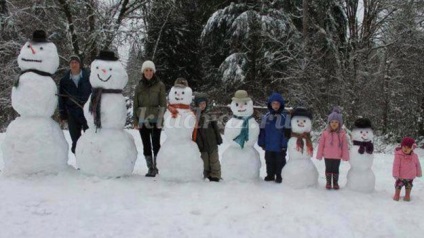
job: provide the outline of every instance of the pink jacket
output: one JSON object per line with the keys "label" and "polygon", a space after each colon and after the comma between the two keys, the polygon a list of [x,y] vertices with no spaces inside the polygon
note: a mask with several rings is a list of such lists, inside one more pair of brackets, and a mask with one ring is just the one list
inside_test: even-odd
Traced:
{"label": "pink jacket", "polygon": [[393,177],[396,177],[402,179],[413,179],[416,177],[420,177],[422,176],[422,172],[419,160],[417,155],[413,152],[409,155],[404,153],[400,148],[396,148],[394,161],[393,166]]}
{"label": "pink jacket", "polygon": [[323,131],[319,141],[318,151],[316,157],[320,161],[323,157],[327,159],[342,159],[345,161],[349,161],[349,154],[346,133],[343,129],[338,132],[332,132],[328,129]]}

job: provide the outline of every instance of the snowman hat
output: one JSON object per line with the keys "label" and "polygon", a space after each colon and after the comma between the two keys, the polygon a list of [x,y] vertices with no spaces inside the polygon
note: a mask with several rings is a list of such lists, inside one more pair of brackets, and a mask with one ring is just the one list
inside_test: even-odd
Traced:
{"label": "snowman hat", "polygon": [[357,118],[359,119],[355,120],[354,125],[354,129],[363,129],[370,128],[372,129],[371,121],[367,118]]}
{"label": "snowman hat", "polygon": [[118,61],[119,58],[116,55],[115,57],[115,53],[111,51],[105,50],[101,51],[100,51],[99,55],[95,58],[96,60],[113,61]]}
{"label": "snowman hat", "polygon": [[247,91],[243,90],[237,90],[235,93],[233,98],[231,99],[234,101],[242,101],[244,102],[251,101],[251,99],[248,94]]}
{"label": "snowman hat", "polygon": [[35,30],[32,35],[31,42],[38,43],[50,42],[47,39],[47,35],[45,31],[43,30]]}
{"label": "snowman hat", "polygon": [[174,87],[176,87],[183,88],[188,87],[188,81],[184,78],[177,78],[174,83]]}
{"label": "snowman hat", "polygon": [[312,112],[311,112],[307,109],[303,107],[296,107],[292,112],[291,117],[294,118],[296,116],[301,116],[309,118],[311,121],[313,118]]}
{"label": "snowman hat", "polygon": [[145,61],[144,61],[141,68],[141,72],[143,73],[145,69],[149,68],[153,70],[153,74],[154,72],[155,74],[156,70],[154,62],[150,61],[151,60],[147,60]]}

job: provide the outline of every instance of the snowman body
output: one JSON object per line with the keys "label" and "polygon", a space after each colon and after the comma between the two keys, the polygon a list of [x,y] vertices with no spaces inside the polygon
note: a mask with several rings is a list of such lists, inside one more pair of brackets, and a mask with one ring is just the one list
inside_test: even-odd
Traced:
{"label": "snowman body", "polygon": [[[229,145],[223,153],[222,158],[222,172],[224,175],[225,180],[230,181],[234,180],[239,181],[254,181],[259,179],[261,163],[258,151],[254,147],[259,135],[259,125],[252,116],[253,114],[253,100],[245,101],[241,101],[233,100],[231,104],[231,109],[234,116],[226,123],[224,131],[224,138],[228,141]],[[241,134],[244,122],[247,118],[248,135],[247,140],[243,145],[243,146],[238,143],[236,138]]]}
{"label": "snowman body", "polygon": [[164,115],[164,124],[163,128],[166,135],[166,139],[159,151],[157,157],[157,162],[160,169],[160,176],[165,180],[182,182],[183,181],[195,181],[201,179],[203,168],[200,153],[197,144],[192,140],[193,130],[195,129],[196,119],[194,114],[189,107],[192,100],[192,90],[188,87],[179,87],[176,86],[172,87],[168,96],[170,107],[175,111],[171,112],[168,108]]}
{"label": "snowman body", "polygon": [[[374,191],[375,187],[375,176],[372,168],[374,157],[373,153],[368,153],[366,150],[362,153],[360,153],[360,146],[354,144],[350,151],[350,158],[349,162],[351,167],[348,172],[347,177],[347,188],[356,191],[360,192],[367,193]],[[373,130],[370,128],[356,128],[352,130],[352,140],[362,142],[371,142],[373,139]]]}
{"label": "snowman body", "polygon": [[[303,149],[299,148],[297,142],[298,138],[293,136],[289,139],[288,146],[288,151],[289,159],[287,163],[284,167],[282,172],[283,182],[296,189],[300,188],[304,188],[318,185],[318,172],[316,168],[311,159],[312,155],[308,150],[306,144],[306,140],[302,137],[303,143]],[[307,117],[303,116],[294,116],[291,120],[291,124],[292,132],[299,134],[306,133],[310,133],[312,128],[312,124],[311,120]]]}
{"label": "snowman body", "polygon": [[94,104],[91,99],[96,95],[91,94],[87,102],[84,106],[84,115],[90,128],[80,137],[77,143],[76,157],[77,164],[82,173],[102,177],[115,177],[126,176],[132,174],[137,156],[137,151],[133,137],[129,133],[124,130],[126,119],[126,106],[125,99],[120,91],[124,88],[128,81],[128,77],[122,64],[116,60],[104,60],[100,58],[92,62],[91,67],[90,82],[94,90],[102,90],[100,104],[100,120],[101,126],[99,129],[95,123],[94,113],[88,109]]}
{"label": "snowman body", "polygon": [[18,57],[18,64],[22,72],[17,83],[12,90],[12,106],[20,115],[8,127],[2,148],[3,148],[3,157],[5,164],[4,173],[12,175],[25,175],[41,173],[50,174],[59,172],[67,167],[68,153],[68,145],[62,131],[59,126],[51,117],[53,115],[58,102],[57,97],[57,88],[52,78],[59,65],[59,59],[56,47],[53,43],[45,41],[43,42],[37,42],[29,41],[22,48]]}

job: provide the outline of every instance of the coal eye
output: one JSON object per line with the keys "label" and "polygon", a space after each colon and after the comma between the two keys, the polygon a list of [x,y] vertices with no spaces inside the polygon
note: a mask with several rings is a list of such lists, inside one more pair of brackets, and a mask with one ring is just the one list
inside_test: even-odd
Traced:
{"label": "coal eye", "polygon": [[359,132],[362,133],[362,131]]}
{"label": "coal eye", "polygon": [[177,94],[177,91],[175,91],[175,94]]}
{"label": "coal eye", "polygon": [[40,47],[40,50],[43,50],[43,47]]}
{"label": "coal eye", "polygon": [[186,92],[182,92],[183,96],[185,93]]}
{"label": "coal eye", "polygon": [[99,69],[98,65],[97,67],[96,65],[96,69]]}
{"label": "coal eye", "polygon": [[305,123],[306,123],[306,120],[302,121]]}
{"label": "coal eye", "polygon": [[245,102],[245,105],[247,105],[247,102]]}
{"label": "coal eye", "polygon": [[239,105],[237,102],[236,104],[237,108]]}
{"label": "coal eye", "polygon": [[299,122],[299,120],[296,121]]}
{"label": "coal eye", "polygon": [[108,69],[111,71],[112,71],[112,68]]}
{"label": "coal eye", "polygon": [[31,48],[29,44],[27,47],[27,48]]}
{"label": "coal eye", "polygon": [[365,132],[368,134],[368,131]]}

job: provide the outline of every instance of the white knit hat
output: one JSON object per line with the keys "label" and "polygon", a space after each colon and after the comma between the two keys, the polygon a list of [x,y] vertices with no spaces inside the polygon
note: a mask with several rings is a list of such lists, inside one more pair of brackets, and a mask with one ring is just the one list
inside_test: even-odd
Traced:
{"label": "white knit hat", "polygon": [[149,68],[153,70],[154,74],[156,71],[155,65],[152,61],[148,60],[146,61],[142,64],[141,72],[143,73],[145,69]]}

